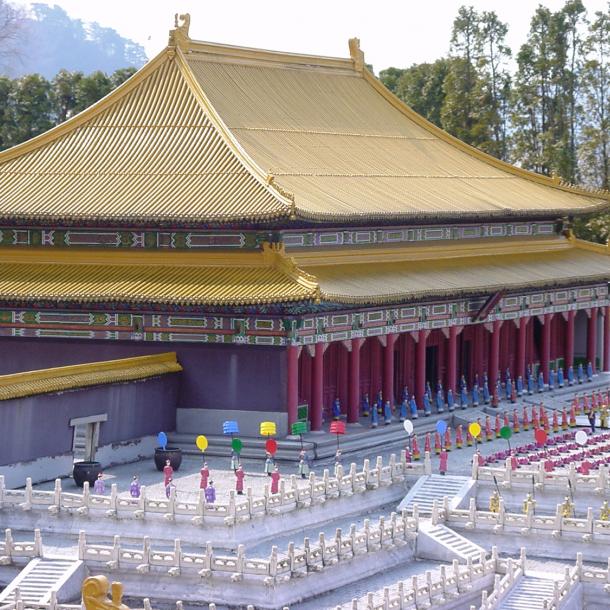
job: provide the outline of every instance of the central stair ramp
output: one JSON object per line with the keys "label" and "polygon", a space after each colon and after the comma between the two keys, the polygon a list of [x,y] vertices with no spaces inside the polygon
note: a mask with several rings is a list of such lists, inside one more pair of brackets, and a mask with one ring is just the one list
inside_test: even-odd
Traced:
{"label": "central stair ramp", "polygon": [[450,563],[456,559],[462,563],[470,561],[476,562],[486,555],[485,549],[469,540],[443,524],[434,524],[430,521],[420,521],[418,532],[416,552],[417,558],[430,559]]}
{"label": "central stair ramp", "polygon": [[542,610],[544,607],[544,601],[553,599],[555,577],[550,574],[544,574],[532,575],[528,574],[519,578],[508,594],[500,602],[498,608],[501,610]]}
{"label": "central stair ramp", "polygon": [[421,476],[408,492],[398,506],[399,510],[412,511],[414,504],[418,506],[419,514],[431,514],[433,502],[437,501],[438,506],[442,506],[444,497],[448,497],[450,509],[458,508],[459,504],[468,497],[476,482],[471,477],[433,474]]}
{"label": "central stair ramp", "polygon": [[60,558],[45,558],[33,558],[0,594],[0,606],[16,601],[16,591],[19,590],[19,595],[25,604],[48,604],[51,600],[52,592],[56,592],[56,598],[59,603],[65,603],[79,596],[82,583],[86,575],[86,569],[83,561]]}

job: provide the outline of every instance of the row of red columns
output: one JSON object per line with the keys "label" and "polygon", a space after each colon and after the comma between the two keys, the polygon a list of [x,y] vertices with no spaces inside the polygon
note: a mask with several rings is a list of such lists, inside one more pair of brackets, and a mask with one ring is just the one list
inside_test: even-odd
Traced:
{"label": "row of red columns", "polygon": [[[360,352],[363,342],[363,338],[353,338],[349,343],[349,387],[347,411],[347,423],[359,422],[360,398]],[[312,431],[321,430],[323,405],[323,367],[324,353],[328,344],[315,343],[313,359],[311,403],[310,416]],[[288,416],[289,424],[296,421],[298,405],[298,360],[301,348],[297,346],[289,346],[287,354],[287,372]],[[412,335],[416,342],[415,385],[415,395],[419,403],[426,390],[426,343],[430,330],[420,330]],[[394,391],[394,345],[399,336],[396,332],[384,336],[383,357],[384,371],[382,389],[384,397],[392,396]],[[457,388],[457,337],[462,327],[453,326],[448,329],[447,354],[447,387],[455,392]],[[545,382],[549,380],[551,345],[552,317],[559,314],[547,313],[541,319],[542,325],[541,366]],[[500,333],[503,322],[495,319],[491,324],[491,333],[489,375],[490,380],[496,380],[499,370]],[[532,318],[523,317],[519,319],[517,346],[516,375],[526,377],[526,341],[528,324]],[[599,308],[592,308],[589,312],[587,334],[587,359],[595,367],[597,344],[597,325]],[[575,311],[567,311],[564,361],[566,369],[574,365],[574,352]],[[610,307],[605,307],[604,312],[603,349],[603,370],[610,371]],[[475,343],[475,361],[480,350]]]}

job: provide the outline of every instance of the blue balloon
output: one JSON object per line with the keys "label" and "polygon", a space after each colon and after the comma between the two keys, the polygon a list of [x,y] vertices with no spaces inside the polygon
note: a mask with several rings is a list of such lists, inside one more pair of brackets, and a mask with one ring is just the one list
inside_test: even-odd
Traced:
{"label": "blue balloon", "polygon": [[443,420],[439,420],[436,425],[436,431],[441,435],[445,433],[447,429],[447,425],[445,421]]}
{"label": "blue balloon", "polygon": [[167,445],[168,439],[167,441],[167,436],[165,432],[159,432],[157,439],[158,441],[159,446],[163,449],[165,449]]}
{"label": "blue balloon", "polygon": [[239,427],[237,421],[232,420],[228,420],[224,422],[223,423],[223,434],[228,435],[235,434],[239,434]]}

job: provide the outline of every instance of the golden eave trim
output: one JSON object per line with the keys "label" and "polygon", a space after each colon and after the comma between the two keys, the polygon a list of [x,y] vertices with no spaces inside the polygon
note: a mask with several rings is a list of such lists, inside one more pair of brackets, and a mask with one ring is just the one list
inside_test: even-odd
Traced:
{"label": "golden eave trim", "polygon": [[568,236],[568,241],[575,247],[579,249],[590,251],[603,255],[610,256],[610,240],[605,244],[601,244],[584,240],[579,239],[575,237],[571,230]]}
{"label": "golden eave trim", "polygon": [[573,248],[573,246],[567,239],[559,237],[532,239],[515,239],[475,240],[464,243],[421,245],[417,244],[388,247],[351,248],[347,247],[334,250],[320,250],[316,251],[298,250],[291,251],[291,256],[299,266],[308,267],[339,265],[405,262],[406,261],[432,261],[504,255],[553,252]]}

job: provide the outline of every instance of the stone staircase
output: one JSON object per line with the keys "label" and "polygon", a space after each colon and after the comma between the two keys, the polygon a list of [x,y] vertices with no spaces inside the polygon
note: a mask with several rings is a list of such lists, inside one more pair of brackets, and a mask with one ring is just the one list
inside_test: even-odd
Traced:
{"label": "stone staircase", "polygon": [[550,575],[548,577],[527,575],[520,578],[509,593],[500,603],[498,607],[502,610],[542,610],[544,600],[553,598],[554,580]]}
{"label": "stone staircase", "polygon": [[449,499],[450,508],[457,508],[461,500],[465,498],[474,483],[469,477],[448,475],[445,476],[434,474],[420,477],[400,503],[398,509],[411,511],[416,503],[420,514],[429,514],[432,510],[433,501],[436,500],[439,508],[442,506],[443,499],[446,495]]}
{"label": "stone staircase", "polygon": [[435,525],[430,522],[420,522],[419,532],[418,532],[416,556],[419,558],[431,559],[446,562],[451,562],[455,559],[461,562],[467,562],[468,560],[477,561],[485,551],[483,548],[467,539],[446,526],[442,524]]}
{"label": "stone staircase", "polygon": [[59,558],[35,558],[29,562],[21,572],[7,586],[0,594],[0,605],[15,601],[15,590],[19,589],[21,599],[27,604],[44,604],[50,601],[52,591],[57,591],[57,600],[62,603],[70,600],[78,595],[82,581],[85,577],[86,569],[82,561]]}

